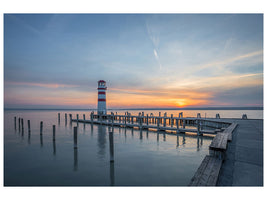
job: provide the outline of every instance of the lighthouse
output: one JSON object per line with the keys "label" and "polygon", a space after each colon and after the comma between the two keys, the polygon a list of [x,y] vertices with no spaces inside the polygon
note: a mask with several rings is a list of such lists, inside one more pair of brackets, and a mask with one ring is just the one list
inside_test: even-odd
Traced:
{"label": "lighthouse", "polygon": [[98,115],[103,114],[101,115],[106,114],[106,89],[107,91],[106,82],[103,80],[99,80],[98,83]]}

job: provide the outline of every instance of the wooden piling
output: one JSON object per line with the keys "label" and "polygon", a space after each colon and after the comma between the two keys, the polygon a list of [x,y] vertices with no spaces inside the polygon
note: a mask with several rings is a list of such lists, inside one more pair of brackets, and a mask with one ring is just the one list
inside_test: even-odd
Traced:
{"label": "wooden piling", "polygon": [[83,120],[85,120],[85,114],[83,114]]}
{"label": "wooden piling", "polygon": [[22,131],[24,131],[24,126],[23,117],[21,120]]}
{"label": "wooden piling", "polygon": [[75,115],[77,116],[77,123],[79,119],[79,114]]}
{"label": "wooden piling", "polygon": [[180,132],[179,129],[179,123],[178,125],[179,121],[177,119],[176,121],[177,133],[177,137]]}
{"label": "wooden piling", "polygon": [[110,162],[114,162],[114,151],[113,136],[113,132],[109,132],[109,137],[110,151]]}
{"label": "wooden piling", "polygon": [[18,121],[19,125],[19,132],[21,129],[21,119],[19,117]]}
{"label": "wooden piling", "polygon": [[67,122],[67,113],[65,113],[65,122]]}
{"label": "wooden piling", "polygon": [[56,138],[55,137],[56,131],[56,127],[57,126],[53,125],[53,140],[54,142]]}
{"label": "wooden piling", "polygon": [[148,127],[149,121],[149,117],[147,113],[146,123]]}
{"label": "wooden piling", "polygon": [[72,123],[72,114],[69,115],[70,119],[70,123]]}
{"label": "wooden piling", "polygon": [[77,143],[77,127],[74,127],[74,149],[77,149],[78,148]]}
{"label": "wooden piling", "polygon": [[40,124],[40,133],[42,136],[43,130],[43,121],[41,121]]}
{"label": "wooden piling", "polygon": [[30,120],[28,120],[28,130],[29,134],[31,131],[30,124]]}
{"label": "wooden piling", "polygon": [[58,113],[58,122],[60,122],[60,113]]}

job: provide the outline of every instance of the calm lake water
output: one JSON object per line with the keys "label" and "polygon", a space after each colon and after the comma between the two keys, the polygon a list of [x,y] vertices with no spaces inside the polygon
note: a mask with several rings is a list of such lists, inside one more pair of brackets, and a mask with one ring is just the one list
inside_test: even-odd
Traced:
{"label": "calm lake water", "polygon": [[[65,112],[74,116],[78,113],[81,119],[84,113],[88,119],[91,111],[72,110],[70,111],[44,110],[4,110],[4,186],[108,186],[112,185],[119,186],[187,186],[201,162],[208,153],[208,146],[210,145],[212,138],[206,137],[187,135],[182,134],[177,136],[170,134],[166,134],[149,131],[143,131],[127,128],[122,128],[114,127],[114,152],[115,162],[110,164],[109,149],[108,127],[99,125],[84,124],[78,123],[78,149],[74,151],[73,144],[73,127],[77,126],[77,123],[70,123],[69,120],[65,124],[64,116]],[[221,117],[241,117],[243,113],[247,114],[249,118],[262,118],[264,111],[183,111],[185,116],[195,116],[200,112],[202,116],[210,117],[214,117],[216,113],[220,113]],[[18,118],[24,118],[24,133],[18,131]],[[52,137],[52,126],[56,124],[56,140],[54,143]],[[175,116],[181,111],[169,111],[161,111],[162,115],[166,112]],[[31,121],[31,134],[28,133],[27,120]],[[40,137],[40,121],[43,121],[43,135]],[[157,116],[159,111],[151,111],[145,110],[145,114],[153,112]],[[15,115],[17,118],[17,126],[15,131],[14,122]],[[58,124],[58,113],[61,113],[61,122]],[[133,114],[137,114],[141,111],[129,111]],[[123,115],[125,111],[119,111]]]}

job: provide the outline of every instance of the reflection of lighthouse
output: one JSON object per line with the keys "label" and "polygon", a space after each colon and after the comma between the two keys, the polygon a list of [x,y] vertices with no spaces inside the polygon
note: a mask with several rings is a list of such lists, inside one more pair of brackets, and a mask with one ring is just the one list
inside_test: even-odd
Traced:
{"label": "reflection of lighthouse", "polygon": [[98,83],[98,114],[106,114],[106,91],[107,87],[106,86],[106,82],[103,80],[99,80]]}

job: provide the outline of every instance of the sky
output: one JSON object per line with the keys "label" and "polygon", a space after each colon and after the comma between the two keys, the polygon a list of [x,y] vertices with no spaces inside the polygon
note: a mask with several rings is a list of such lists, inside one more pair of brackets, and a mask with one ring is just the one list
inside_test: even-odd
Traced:
{"label": "sky", "polygon": [[97,108],[97,80],[103,80],[107,81],[107,108],[164,108],[236,106],[263,106],[263,14],[257,14],[54,14],[4,14],[4,108]]}

